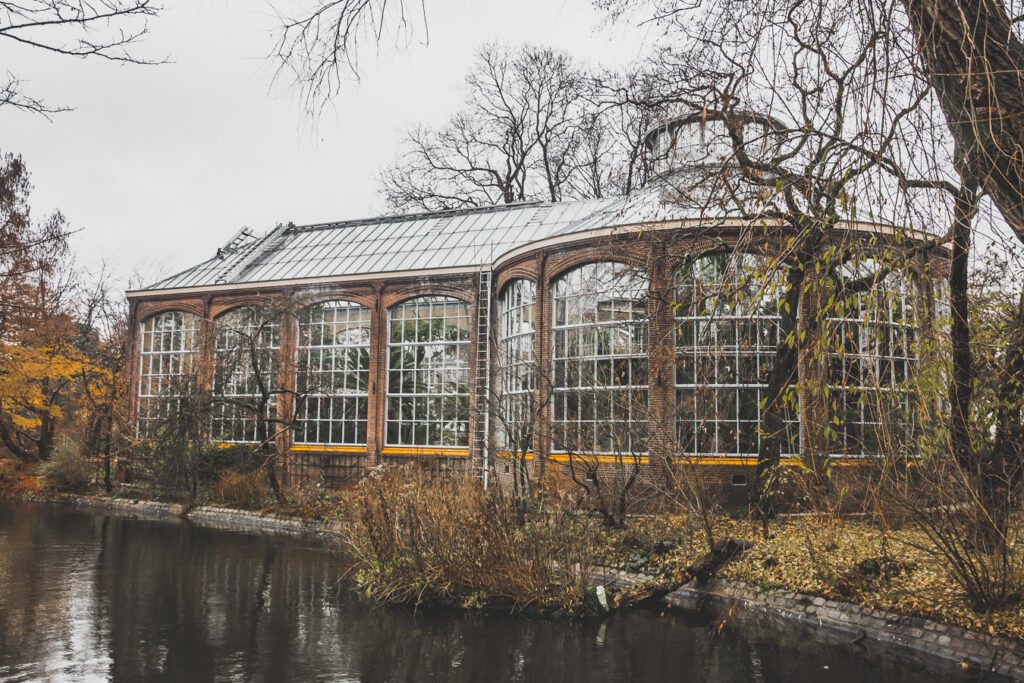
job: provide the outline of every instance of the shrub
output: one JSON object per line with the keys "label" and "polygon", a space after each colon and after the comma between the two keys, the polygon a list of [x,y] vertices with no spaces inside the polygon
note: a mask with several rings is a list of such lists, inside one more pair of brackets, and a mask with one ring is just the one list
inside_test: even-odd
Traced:
{"label": "shrub", "polygon": [[72,493],[80,493],[86,490],[93,481],[96,471],[95,465],[81,455],[79,447],[76,443],[68,439],[64,439],[58,443],[50,460],[41,467],[40,474],[47,488],[57,491]]}
{"label": "shrub", "polygon": [[201,484],[209,484],[217,482],[223,475],[231,471],[238,473],[249,473],[257,470],[262,458],[252,446],[241,444],[210,444],[201,453],[197,459],[196,466],[196,476]]}
{"label": "shrub", "polygon": [[366,595],[381,602],[455,604],[466,606],[501,605],[519,609],[532,605],[575,612],[585,610],[594,522],[566,511],[536,513],[521,525],[513,500],[482,488],[476,480],[448,478],[428,479],[414,467],[378,470],[353,489],[347,497],[348,543],[355,565],[357,585]]}
{"label": "shrub", "polygon": [[1020,501],[1024,493],[1024,482],[1015,474],[1009,475],[995,487],[1004,496],[1001,501],[992,496],[992,489],[976,469],[967,469],[953,457],[924,457],[915,462],[914,468],[892,469],[885,480],[877,501],[877,514],[890,528],[914,530],[920,539],[907,544],[929,555],[947,571],[952,584],[960,589],[971,608],[981,615],[1022,603],[1024,599],[1024,521],[1020,511]]}
{"label": "shrub", "polygon": [[224,471],[213,486],[213,493],[217,499],[231,506],[246,509],[259,509],[266,502],[269,492],[265,474],[261,471],[240,472],[232,470]]}
{"label": "shrub", "polygon": [[18,464],[15,460],[6,458],[0,458],[0,489],[8,488],[15,485],[19,478],[19,473]]}
{"label": "shrub", "polygon": [[279,511],[305,519],[318,520],[337,520],[344,517],[345,507],[342,502],[345,493],[321,480],[314,480],[297,483],[292,483],[287,490],[287,504],[276,506]]}

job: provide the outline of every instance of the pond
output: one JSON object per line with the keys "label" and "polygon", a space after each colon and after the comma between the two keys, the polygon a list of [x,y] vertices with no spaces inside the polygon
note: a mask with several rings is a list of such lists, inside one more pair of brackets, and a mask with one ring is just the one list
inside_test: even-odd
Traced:
{"label": "pond", "polygon": [[341,579],[345,564],[335,553],[312,540],[211,530],[176,521],[152,521],[46,505],[0,502],[0,681],[70,680],[305,681],[604,681],[850,681],[939,683],[963,679],[946,664],[931,670],[877,653],[863,653],[852,645],[820,642],[806,632],[779,633],[779,629],[733,619],[720,628],[720,618],[641,610],[614,615],[603,620],[557,621],[501,615],[372,607],[352,594]]}

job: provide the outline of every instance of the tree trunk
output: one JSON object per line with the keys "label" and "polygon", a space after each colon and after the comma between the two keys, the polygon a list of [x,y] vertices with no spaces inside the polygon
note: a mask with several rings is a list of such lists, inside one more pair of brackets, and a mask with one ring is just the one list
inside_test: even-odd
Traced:
{"label": "tree trunk", "polygon": [[937,94],[948,125],[956,143],[957,162],[979,180],[983,189],[993,200],[1020,241],[1024,243],[1024,44],[1014,33],[1006,6],[1002,0],[903,0],[927,77]]}
{"label": "tree trunk", "polygon": [[18,442],[13,430],[4,422],[0,419],[0,441],[15,456],[24,461],[31,461],[35,459],[34,454],[27,448]]}
{"label": "tree trunk", "polygon": [[981,529],[984,546],[996,551],[1005,550],[1010,516],[1019,497],[1021,481],[1024,476],[1024,431],[1021,422],[1021,409],[1024,402],[1024,292],[1022,292],[1011,333],[1011,338],[1004,361],[997,393],[996,433],[990,454],[977,465],[981,501],[991,520],[991,528]]}
{"label": "tree trunk", "polygon": [[776,358],[770,375],[766,392],[767,397],[762,418],[762,432],[754,481],[750,493],[750,508],[754,517],[762,521],[775,517],[774,500],[774,482],[780,462],[783,439],[786,427],[787,391],[796,382],[798,370],[798,349],[796,342],[798,304],[802,293],[804,276],[803,266],[797,264],[786,271],[786,292],[781,304]]}
{"label": "tree trunk", "polygon": [[997,431],[994,443],[997,454],[1004,458],[1011,453],[1019,453],[1022,446],[1021,408],[1024,397],[1024,292],[1022,292],[1011,335],[1011,339],[998,389]]}
{"label": "tree trunk", "polygon": [[950,381],[950,441],[953,454],[963,468],[970,469],[975,460],[968,427],[973,388],[972,355],[970,345],[971,336],[968,315],[968,274],[971,239],[972,218],[976,207],[975,193],[965,189],[957,196],[951,245],[952,254],[949,281],[949,291],[951,314],[952,371]]}

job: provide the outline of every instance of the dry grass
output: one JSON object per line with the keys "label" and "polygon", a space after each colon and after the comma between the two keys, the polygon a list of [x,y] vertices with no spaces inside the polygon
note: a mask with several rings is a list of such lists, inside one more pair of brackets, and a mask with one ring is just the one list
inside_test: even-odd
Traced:
{"label": "dry grass", "polygon": [[293,484],[286,487],[285,493],[287,501],[282,505],[272,499],[268,501],[271,506],[266,510],[272,513],[300,518],[306,520],[329,521],[333,522],[339,521],[344,517],[345,509],[343,502],[348,493],[348,489],[341,489],[335,488],[318,481],[312,481],[299,484]]}
{"label": "dry grass", "polygon": [[268,501],[270,492],[265,472],[258,470],[250,472],[239,472],[231,470],[224,472],[213,485],[213,495],[219,500],[231,506],[253,510],[259,509]]}
{"label": "dry grass", "polygon": [[448,604],[471,607],[500,606],[515,610],[536,609],[578,612],[585,611],[591,556],[590,540],[599,532],[594,521],[558,510],[535,513],[525,524],[519,524],[512,502],[482,488],[476,482],[445,478],[429,480],[412,467],[377,471],[345,495],[347,542],[354,565],[356,582],[361,591],[376,601],[417,604]]}
{"label": "dry grass", "polygon": [[0,493],[15,497],[35,495],[43,491],[45,483],[43,479],[33,474],[30,467],[12,458],[0,457]]}

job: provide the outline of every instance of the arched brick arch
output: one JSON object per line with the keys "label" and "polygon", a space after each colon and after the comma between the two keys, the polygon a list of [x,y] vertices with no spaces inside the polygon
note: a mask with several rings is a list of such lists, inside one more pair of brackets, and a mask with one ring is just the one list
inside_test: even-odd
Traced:
{"label": "arched brick arch", "polygon": [[521,262],[500,271],[495,278],[495,293],[499,295],[505,288],[510,283],[515,280],[522,279],[529,280],[535,283],[539,280],[539,266],[535,259],[524,262]]}
{"label": "arched brick arch", "polygon": [[[556,269],[547,280],[548,296],[545,301],[542,345],[545,353],[543,367],[550,379],[545,389],[551,408],[550,415],[551,451],[564,453],[579,450],[610,455],[624,443],[626,454],[646,451],[646,438],[643,434],[648,417],[649,370],[648,359],[649,351],[641,340],[647,337],[632,333],[638,324],[649,330],[646,302],[649,296],[651,277],[646,267],[635,268],[635,259],[616,258],[603,251],[583,255],[567,267]],[[561,279],[583,267],[610,265],[631,276],[607,290],[644,305],[629,308],[629,318],[602,319],[584,315],[581,308],[598,305],[591,296],[594,284],[610,284],[610,281],[585,279],[559,294],[556,285]],[[574,346],[567,340],[570,334],[583,330],[589,332],[599,329],[623,330],[629,347],[600,351],[581,344]],[[561,337],[555,332],[560,328],[554,312],[559,295],[577,303],[566,307],[567,317],[561,324],[565,332]],[[572,382],[570,369],[574,364],[578,367],[592,367],[596,371],[582,387]],[[612,405],[612,396],[616,402],[627,401],[631,405],[623,412],[621,406],[615,414],[602,413],[598,408],[602,396],[606,405]],[[622,374],[613,378],[613,363]],[[605,375],[597,371],[602,365],[607,369]]]}
{"label": "arched brick arch", "polygon": [[147,302],[139,307],[136,313],[136,321],[140,324],[158,315],[169,312],[174,312],[178,311],[198,316],[202,320],[205,314],[205,309],[204,304],[200,301],[168,301],[164,302]]}
{"label": "arched brick arch", "polygon": [[[467,297],[464,290],[449,287],[409,288],[386,297],[381,313],[381,338],[377,347],[380,353],[378,367],[381,390],[377,405],[379,418],[378,431],[383,454],[390,457],[414,452],[433,453],[454,452],[461,457],[467,455],[472,445],[472,434],[474,414],[473,395],[477,369],[474,362],[476,347],[476,313],[474,297]],[[416,359],[410,368],[408,360],[394,368],[390,366],[394,347],[402,356],[407,348],[415,348],[427,340],[419,336],[422,329],[427,329],[431,344],[443,344],[466,345],[467,355],[464,368],[444,366],[452,370],[468,372],[465,388],[465,396],[468,409],[464,414],[458,407],[454,413],[445,412],[452,408],[442,408],[443,421],[434,416],[425,418],[417,411],[408,417],[404,408],[398,414],[388,409],[390,403],[400,406],[436,398],[417,383],[417,373],[431,364],[420,366],[419,354],[412,354]],[[387,330],[392,314],[398,307],[426,297],[436,297],[465,307],[465,323],[469,338],[434,340],[433,325],[423,328],[417,326],[413,340],[400,334],[398,339],[392,338]],[[465,423],[465,443],[453,439],[454,433],[440,425]],[[449,317],[447,309],[441,314],[446,321]],[[397,370],[397,386],[393,374],[391,370]],[[445,405],[458,405],[458,401],[449,401]],[[463,314],[458,314],[453,320],[461,319]],[[449,397],[462,394],[448,392]],[[394,386],[402,388],[393,392]]]}
{"label": "arched brick arch", "polygon": [[[206,325],[201,304],[181,302],[168,302],[167,304],[146,307],[144,318],[140,316],[135,327],[131,349],[132,359],[129,382],[131,401],[129,409],[130,423],[137,425],[141,434],[146,434],[146,424],[162,412],[155,407],[167,400],[168,382],[173,377],[185,377],[201,369],[206,348],[204,341]],[[194,321],[181,321],[186,324],[181,327],[145,329],[149,323],[169,314],[181,314],[192,317]],[[147,333],[154,342],[146,348]],[[154,410],[147,410],[146,406],[152,406]],[[191,335],[191,343],[186,342]]]}
{"label": "arched brick arch", "polygon": [[648,245],[634,244],[627,248],[616,248],[610,245],[602,245],[577,251],[554,254],[547,260],[545,276],[545,286],[550,287],[552,283],[571,271],[586,265],[605,262],[618,263],[628,267],[646,271],[648,266]]}
{"label": "arched brick arch", "polygon": [[263,294],[258,293],[254,294],[241,295],[216,299],[211,303],[209,311],[210,320],[213,321],[225,314],[237,309],[253,306],[265,305],[269,303],[279,303],[283,301],[282,297],[279,293],[269,294]]}
{"label": "arched brick arch", "polygon": [[398,305],[414,299],[431,296],[441,296],[455,299],[472,307],[475,302],[475,297],[470,287],[465,288],[441,285],[433,286],[423,285],[410,288],[405,288],[395,291],[385,291],[381,298],[382,307],[387,311]]}
{"label": "arched brick arch", "polygon": [[297,293],[292,300],[299,309],[305,309],[320,304],[336,301],[350,302],[372,310],[376,302],[376,295],[372,292],[330,291],[310,291]]}

